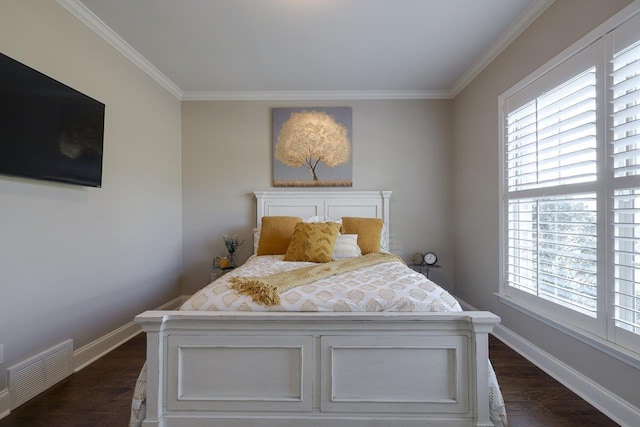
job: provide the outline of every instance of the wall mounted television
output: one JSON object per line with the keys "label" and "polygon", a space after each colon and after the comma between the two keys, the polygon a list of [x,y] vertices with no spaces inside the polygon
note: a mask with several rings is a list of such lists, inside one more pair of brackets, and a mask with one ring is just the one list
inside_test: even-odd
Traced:
{"label": "wall mounted television", "polygon": [[31,178],[94,187],[102,187],[102,167],[105,105],[19,62],[0,53],[0,174],[4,175]]}

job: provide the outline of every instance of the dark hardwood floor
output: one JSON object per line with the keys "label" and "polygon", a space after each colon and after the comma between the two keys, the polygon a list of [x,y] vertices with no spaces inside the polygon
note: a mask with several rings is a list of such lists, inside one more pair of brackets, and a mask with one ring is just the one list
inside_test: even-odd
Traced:
{"label": "dark hardwood floor", "polygon": [[510,427],[615,427],[620,426],[601,413],[595,408],[494,337],[490,337],[489,345],[490,357],[493,366],[504,398]]}
{"label": "dark hardwood floor", "polygon": [[[145,336],[140,334],[107,355],[13,411],[5,418],[0,421],[0,427],[127,427],[129,418],[131,398],[135,381],[144,362]],[[495,338],[490,338],[490,356],[505,399],[510,427],[608,427],[619,426]]]}

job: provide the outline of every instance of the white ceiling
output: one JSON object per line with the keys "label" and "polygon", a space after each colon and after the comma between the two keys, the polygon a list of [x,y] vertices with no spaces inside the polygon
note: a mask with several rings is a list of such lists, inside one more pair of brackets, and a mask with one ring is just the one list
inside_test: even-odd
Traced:
{"label": "white ceiling", "polygon": [[223,99],[278,98],[369,97],[432,98],[453,96],[554,0],[118,0],[57,0],[181,99]]}

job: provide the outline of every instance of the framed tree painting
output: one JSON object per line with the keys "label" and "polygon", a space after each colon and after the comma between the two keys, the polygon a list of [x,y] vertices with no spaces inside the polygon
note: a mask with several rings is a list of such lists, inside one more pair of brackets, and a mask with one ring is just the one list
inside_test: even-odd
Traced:
{"label": "framed tree painting", "polygon": [[272,114],[273,124],[273,181],[275,187],[304,187],[308,186],[329,187],[352,187],[352,107],[315,107],[313,108],[273,108]]}

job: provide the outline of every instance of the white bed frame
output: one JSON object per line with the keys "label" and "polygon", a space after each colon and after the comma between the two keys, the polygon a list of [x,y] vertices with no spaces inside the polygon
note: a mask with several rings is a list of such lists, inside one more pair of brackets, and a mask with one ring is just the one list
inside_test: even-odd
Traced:
{"label": "white bed frame", "polygon": [[[282,313],[148,311],[135,318],[147,334],[147,414],[142,426],[187,427],[345,427],[490,426],[488,387],[488,335],[500,319],[490,312],[428,313]],[[257,225],[264,215],[327,216],[362,216],[383,218],[388,230],[390,191],[293,191],[257,191]]]}

